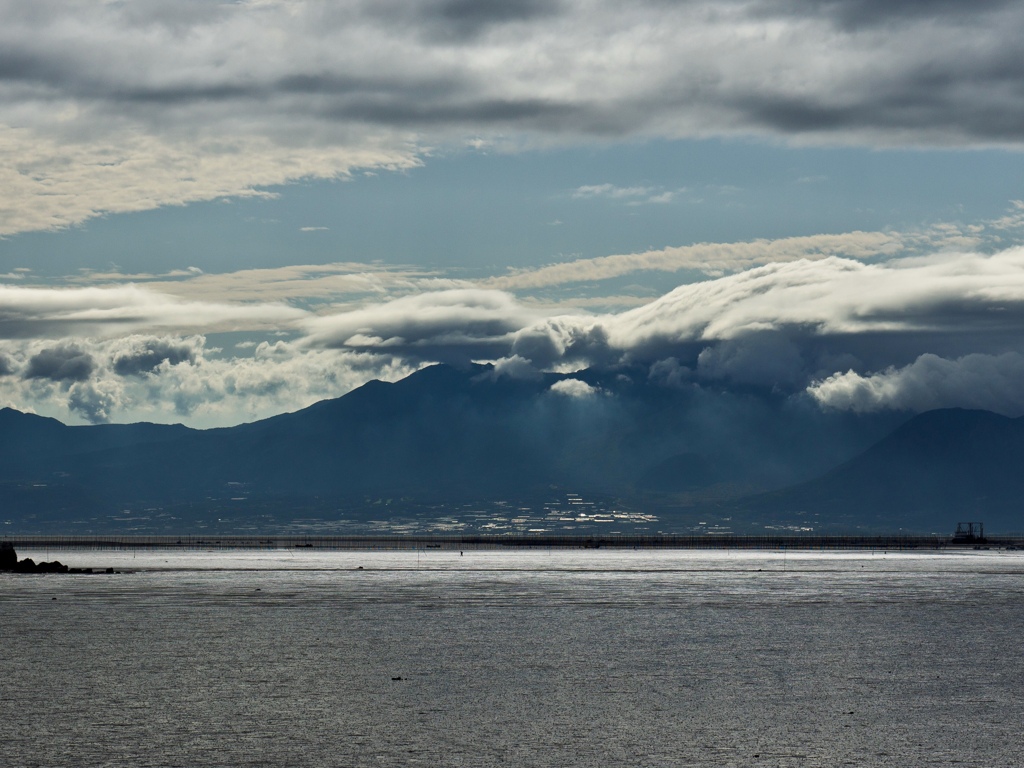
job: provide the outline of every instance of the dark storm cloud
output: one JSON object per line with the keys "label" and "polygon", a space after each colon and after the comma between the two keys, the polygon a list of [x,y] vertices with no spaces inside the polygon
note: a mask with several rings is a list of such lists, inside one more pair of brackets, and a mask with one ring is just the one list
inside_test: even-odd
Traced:
{"label": "dark storm cloud", "polygon": [[796,17],[818,16],[830,19],[840,28],[852,30],[860,28],[901,22],[906,23],[931,19],[972,22],[984,14],[1004,9],[1014,5],[1014,0],[977,0],[973,2],[963,2],[959,0],[771,0],[757,4],[760,13],[766,16],[790,15]]}
{"label": "dark storm cloud", "polygon": [[96,368],[96,363],[90,354],[73,343],[64,343],[41,351],[30,358],[23,374],[25,379],[44,379],[59,382],[86,381]]}
{"label": "dark storm cloud", "polygon": [[485,25],[524,21],[555,15],[559,9],[559,3],[542,0],[443,0],[441,2],[425,5],[424,15],[432,13],[437,17],[453,23],[471,25],[476,28]]}
{"label": "dark storm cloud", "polygon": [[120,3],[0,0],[0,149],[15,175],[0,190],[0,234],[63,227],[101,214],[228,197],[302,178],[335,178],[361,168],[409,168],[421,161],[428,148],[490,141],[509,148],[643,137],[753,136],[875,146],[1000,146],[1024,144],[1024,5],[1018,3],[884,2],[880,0],[747,2],[710,1],[621,3],[608,0],[550,3],[535,0],[380,0],[339,4],[311,2],[179,3],[172,0]]}
{"label": "dark storm cloud", "polygon": [[1024,124],[1024,57],[1004,50],[980,50],[973,56],[962,59],[947,57],[894,69],[886,76],[860,83],[852,82],[830,94],[794,94],[775,89],[770,85],[760,92],[740,92],[728,103],[751,124],[761,124],[787,134],[820,134],[839,131],[870,131],[913,132],[944,126],[960,133],[962,137],[986,138],[995,141],[1014,141],[1020,138]]}
{"label": "dark storm cloud", "polygon": [[103,391],[90,382],[84,382],[72,386],[69,392],[68,401],[69,410],[80,414],[93,424],[110,422],[114,408],[118,405],[116,397],[109,393]]}
{"label": "dark storm cloud", "polygon": [[367,5],[364,10],[370,17],[375,18],[390,26],[409,27],[419,36],[439,42],[470,42],[490,30],[505,25],[544,21],[561,13],[561,3],[554,0],[547,2],[543,0],[435,0],[427,2],[414,3],[402,2],[374,2]]}
{"label": "dark storm cloud", "polygon": [[610,347],[607,327],[599,323],[580,322],[580,318],[555,318],[547,319],[517,332],[513,338],[510,350],[512,356],[522,358],[543,369],[566,363],[577,363],[595,366],[612,365],[621,354]]}
{"label": "dark storm cloud", "polygon": [[196,344],[170,339],[129,340],[130,348],[115,354],[112,360],[112,367],[115,373],[122,376],[138,376],[154,372],[164,361],[172,365],[184,362],[195,362],[197,355]]}
{"label": "dark storm cloud", "polygon": [[736,339],[730,339],[705,347],[697,357],[697,372],[700,377],[709,380],[726,380],[741,385],[749,385],[790,390],[805,383],[805,364],[800,346],[795,340],[780,332],[752,333]]}
{"label": "dark storm cloud", "polygon": [[[239,101],[254,130],[303,138],[326,135],[316,121],[357,121],[402,131],[501,125],[559,134],[626,135],[640,131],[670,135],[745,132],[860,135],[904,141],[907,131],[924,138],[1020,140],[1024,135],[1019,96],[1024,9],[1017,3],[989,0],[983,3],[798,0],[756,3],[545,3],[538,0],[441,0],[427,3],[391,2],[334,7],[270,3],[213,12],[201,4],[133,3],[71,9],[51,2],[53,15],[10,12],[12,2],[0,4],[9,22],[0,34],[0,83],[9,107],[25,100],[81,99],[82,116],[116,115],[119,107],[158,110],[137,115],[165,126],[201,118],[205,127],[236,120]],[[159,111],[194,106],[198,113]],[[54,18],[74,22],[75,35]]]}
{"label": "dark storm cloud", "polygon": [[437,3],[427,3],[420,11],[420,19],[425,23],[428,34],[441,39],[472,40],[496,26],[509,24],[542,21],[559,13],[559,3],[540,0],[445,0]]}
{"label": "dark storm cloud", "polygon": [[[288,93],[309,94],[325,94],[337,96],[345,96],[353,94],[370,94],[387,95],[393,98],[406,98],[435,99],[453,95],[460,90],[455,79],[449,78],[431,78],[427,77],[393,78],[386,75],[357,77],[345,76],[335,73],[304,73],[287,76],[277,81],[272,90],[280,90]],[[265,96],[269,94],[265,91],[259,91],[258,95]]]}
{"label": "dark storm cloud", "polygon": [[572,106],[535,99],[510,100],[506,99],[479,100],[466,103],[442,103],[420,98],[416,100],[397,99],[390,95],[384,97],[362,96],[331,105],[324,113],[339,118],[386,123],[414,123],[421,126],[461,124],[468,125],[481,125],[527,123],[534,125],[556,125],[572,119],[578,111]]}
{"label": "dark storm cloud", "polygon": [[43,53],[30,50],[20,50],[15,47],[10,47],[0,51],[0,80],[11,82],[25,81],[57,84],[69,80],[71,73],[58,57],[41,55]]}
{"label": "dark storm cloud", "polygon": [[108,84],[86,84],[83,89],[95,85],[95,90],[90,95],[119,102],[173,106],[192,102],[243,101],[258,101],[266,104],[268,100],[277,98],[286,99],[292,96],[330,97],[326,107],[316,104],[308,105],[311,113],[338,118],[348,116],[358,119],[366,117],[359,105],[380,102],[419,102],[426,104],[455,96],[463,92],[466,86],[458,77],[444,78],[389,77],[386,73],[358,77],[327,73],[300,73],[265,82],[244,82],[209,85],[197,84],[166,84],[134,88],[103,90]]}

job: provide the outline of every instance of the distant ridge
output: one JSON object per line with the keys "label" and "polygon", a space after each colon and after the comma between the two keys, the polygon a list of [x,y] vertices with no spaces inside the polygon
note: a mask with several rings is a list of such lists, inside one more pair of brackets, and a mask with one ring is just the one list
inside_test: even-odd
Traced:
{"label": "distant ridge", "polygon": [[[0,409],[0,522],[9,532],[66,533],[120,530],[187,533],[199,522],[256,531],[262,526],[287,526],[294,520],[378,519],[410,509],[441,516],[455,506],[495,502],[534,505],[566,493],[601,495],[614,505],[655,512],[664,531],[690,531],[697,520],[720,518],[751,532],[767,522],[803,520],[797,512],[813,509],[816,531],[826,524],[844,532],[862,525],[944,531],[954,517],[993,520],[990,509],[1011,520],[1010,488],[993,462],[1000,444],[1006,456],[1023,457],[1020,436],[994,414],[924,415],[877,442],[907,418],[893,413],[862,415],[830,411],[763,392],[736,393],[656,381],[643,366],[512,378],[485,364],[458,368],[436,364],[393,383],[372,381],[341,397],[252,423],[210,430],[153,424],[66,426],[57,420]],[[568,378],[585,384],[562,390],[551,386]],[[986,484],[1006,490],[981,499]],[[741,495],[773,488],[788,489],[745,498]],[[978,445],[958,456],[962,444]]]}
{"label": "distant ridge", "polygon": [[866,451],[816,479],[780,491],[763,494],[747,500],[740,505],[745,516],[818,512],[818,520],[837,528],[853,525],[868,525],[882,529],[905,528],[923,532],[949,532],[960,520],[984,520],[989,530],[1014,531],[1024,530],[1024,418],[1010,418],[986,411],[944,408],[915,416]]}

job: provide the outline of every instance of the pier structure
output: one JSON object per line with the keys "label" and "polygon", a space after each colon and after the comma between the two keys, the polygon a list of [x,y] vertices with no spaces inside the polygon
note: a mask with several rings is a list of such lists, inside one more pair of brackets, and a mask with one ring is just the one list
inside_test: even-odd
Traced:
{"label": "pier structure", "polygon": [[1,539],[18,548],[37,550],[226,550],[237,549],[260,550],[312,549],[325,550],[412,550],[427,549],[468,550],[491,550],[523,548],[572,549],[692,549],[783,550],[934,550],[978,547],[1024,549],[1024,534],[966,539],[957,535],[743,535],[721,534],[689,535],[663,534],[609,534],[597,536],[526,534],[395,535],[305,536],[301,535],[261,536],[87,535],[12,535]]}
{"label": "pier structure", "polygon": [[987,540],[984,534],[984,524],[981,522],[958,522],[952,541],[955,544],[965,545],[974,544],[986,544]]}

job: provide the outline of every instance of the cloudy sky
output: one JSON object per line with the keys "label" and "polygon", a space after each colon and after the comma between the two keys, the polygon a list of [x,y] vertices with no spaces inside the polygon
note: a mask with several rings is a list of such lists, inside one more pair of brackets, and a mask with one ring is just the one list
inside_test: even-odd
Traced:
{"label": "cloudy sky", "polygon": [[626,4],[601,0],[239,0],[0,0],[0,403],[77,423],[148,420],[207,426],[239,423],[337,396],[372,378],[396,379],[429,362],[495,361],[508,375],[624,364],[645,366],[668,386],[753,388],[816,401],[823,408],[921,410],[958,404],[1024,415],[1024,5],[1006,0],[649,0]]}

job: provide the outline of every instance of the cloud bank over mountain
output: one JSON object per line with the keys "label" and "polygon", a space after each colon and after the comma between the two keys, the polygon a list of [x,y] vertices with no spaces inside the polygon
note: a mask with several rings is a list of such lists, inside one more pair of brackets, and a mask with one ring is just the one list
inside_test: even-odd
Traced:
{"label": "cloud bank over mountain", "polygon": [[[469,282],[406,284],[413,292],[384,300],[301,308],[281,303],[183,300],[150,287],[64,288],[5,287],[0,293],[0,402],[90,421],[146,419],[212,424],[233,423],[296,408],[342,394],[372,378],[394,380],[430,363],[495,362],[494,376],[534,379],[542,372],[645,367],[651,380],[672,387],[760,393],[828,408],[864,412],[888,409],[915,411],[954,406],[985,408],[1009,415],[1024,414],[1024,247],[991,252],[943,252],[927,256],[857,260],[835,255],[779,261],[680,286],[642,306],[617,312],[589,313]],[[228,349],[210,343],[213,328],[237,340]],[[583,382],[564,385],[562,394],[578,397],[591,394]]]}
{"label": "cloud bank over mountain", "polygon": [[1024,356],[1018,352],[1007,352],[999,355],[972,354],[954,359],[947,359],[934,354],[923,354],[912,363],[898,368],[893,366],[881,371],[864,375],[851,369],[844,373],[836,373],[811,385],[807,390],[818,402],[829,407],[864,412],[897,409],[920,412],[934,409],[955,407],[988,410],[1014,417],[1024,414]]}
{"label": "cloud bank over mountain", "polygon": [[488,289],[464,289],[400,299],[357,312],[316,318],[308,342],[312,346],[416,355],[422,349],[425,358],[452,360],[484,353],[497,358],[516,356],[546,370],[572,364],[581,367],[639,362],[651,364],[671,358],[690,368],[695,377],[806,386],[809,377],[835,373],[828,369],[844,363],[876,369],[904,363],[925,352],[948,355],[966,348],[989,352],[1017,346],[1024,318],[1024,249],[1014,248],[993,255],[948,253],[869,264],[838,257],[770,264],[715,279],[684,285],[639,308],[608,315],[554,315],[528,323],[529,312],[509,294]]}
{"label": "cloud bank over mountain", "polygon": [[[653,0],[625,5],[604,0],[544,3],[479,0],[392,0],[335,4],[298,0],[254,0],[220,4],[155,0],[112,3],[4,0],[0,5],[0,197],[0,234],[65,227],[105,213],[133,211],[223,197],[267,194],[264,188],[303,178],[339,178],[364,169],[414,168],[437,146],[469,144],[507,148],[640,137],[758,136],[796,142],[827,142],[879,146],[1020,146],[1024,135],[1020,42],[1024,29],[1024,9],[1012,2],[956,3],[728,0],[670,3]],[[636,199],[663,203],[673,190],[661,190]]]}

